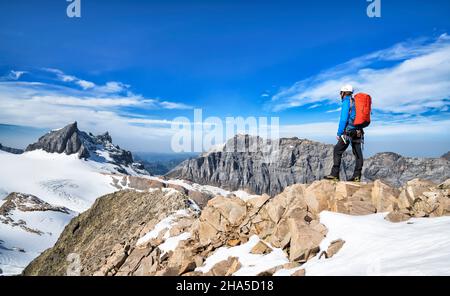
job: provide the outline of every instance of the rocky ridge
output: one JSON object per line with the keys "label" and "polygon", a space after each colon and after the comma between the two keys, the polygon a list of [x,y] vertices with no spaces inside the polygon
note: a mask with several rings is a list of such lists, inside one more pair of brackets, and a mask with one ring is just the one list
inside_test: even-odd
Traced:
{"label": "rocky ridge", "polygon": [[73,220],[67,227],[54,247],[46,251],[25,269],[24,275],[64,275],[67,268],[66,257],[71,253],[78,253],[82,261],[81,275],[233,275],[243,268],[240,258],[232,256],[207,268],[207,259],[223,248],[232,248],[252,243],[251,253],[263,257],[279,248],[285,252],[286,262],[261,271],[259,275],[271,275],[281,269],[292,270],[293,275],[304,275],[303,264],[314,256],[329,258],[345,247],[345,240],[336,240],[323,249],[319,246],[327,234],[327,228],[319,222],[319,212],[330,211],[354,215],[364,215],[389,211],[386,219],[393,222],[405,221],[412,217],[436,217],[450,214],[450,179],[439,185],[430,181],[415,179],[397,189],[378,180],[371,183],[361,183],[318,181],[308,184],[297,184],[289,187],[273,198],[265,194],[244,200],[233,195],[215,197],[207,202],[200,214],[193,207],[185,193],[174,188],[160,188],[154,184],[142,192],[122,191],[100,198],[91,209]]}
{"label": "rocky ridge", "polygon": [[99,162],[111,163],[116,166],[117,172],[125,174],[130,174],[130,172],[135,172],[139,174],[148,174],[140,163],[134,162],[133,157],[131,152],[123,149],[112,143],[112,139],[108,132],[101,135],[95,136],[79,130],[76,121],[60,129],[51,131],[42,137],[35,143],[29,145],[25,151],[42,150],[51,153],[64,153],[68,155],[77,154],[80,159],[90,159]]}
{"label": "rocky ridge", "polygon": [[13,192],[4,199],[4,203],[0,207],[0,222],[4,224],[8,224],[14,227],[19,227],[26,231],[38,234],[42,234],[42,231],[29,227],[25,221],[20,219],[17,222],[14,218],[14,211],[25,212],[44,212],[48,211],[57,212],[63,213],[69,215],[73,215],[74,213],[68,209],[64,207],[56,206],[50,204],[42,200],[35,196],[28,194]]}
{"label": "rocky ridge", "polygon": [[[281,192],[290,185],[301,183],[309,183],[321,179],[330,172],[333,164],[333,146],[304,139],[292,138],[286,138],[264,141],[260,138],[246,135],[237,135],[222,146],[200,156],[183,162],[166,175],[169,178],[176,178],[188,180],[196,183],[213,185],[231,190],[244,189],[257,194],[266,193],[273,196]],[[382,180],[393,186],[398,187],[415,178],[421,178],[439,183],[450,177],[450,162],[448,158],[415,158],[403,157],[394,153],[379,153],[365,160],[363,175],[364,181]],[[341,180],[346,180],[353,174],[354,164],[353,156],[349,150],[343,156],[341,171]]]}

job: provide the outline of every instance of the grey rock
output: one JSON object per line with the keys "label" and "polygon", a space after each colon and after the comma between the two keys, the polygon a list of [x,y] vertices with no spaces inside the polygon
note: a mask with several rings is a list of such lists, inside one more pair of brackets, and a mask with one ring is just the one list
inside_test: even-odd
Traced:
{"label": "grey rock", "polygon": [[[232,190],[245,189],[253,193],[259,194],[266,193],[272,196],[282,192],[284,188],[297,183],[310,183],[321,178],[330,173],[333,162],[333,146],[304,139],[292,138],[286,138],[270,141],[264,141],[260,138],[246,135],[238,135],[228,141],[222,148],[203,154],[196,158],[188,159],[169,172],[165,177],[185,179],[196,183],[213,185]],[[442,158],[433,159],[404,157],[393,153],[381,153],[365,160],[363,179],[370,181],[380,179],[394,186],[400,186],[409,180],[416,178],[427,179],[439,183],[450,177],[450,169],[449,160]],[[352,176],[354,167],[354,158],[350,150],[343,154],[340,178],[345,180]]]}
{"label": "grey rock", "polygon": [[371,181],[379,179],[395,187],[399,187],[403,185],[408,181],[417,178],[432,181],[436,183],[441,183],[450,177],[450,163],[449,159],[443,158],[422,158],[404,157],[395,153],[388,152],[386,153],[379,153],[365,160],[363,175],[366,180]]}
{"label": "grey rock", "polygon": [[441,158],[443,158],[450,161],[450,151],[448,151],[448,152],[441,156]]}
{"label": "grey rock", "polygon": [[43,136],[35,143],[28,146],[26,151],[31,151],[41,149],[50,153],[64,153],[68,155],[77,154],[80,159],[89,159],[100,162],[107,162],[116,165],[118,173],[128,174],[126,167],[127,167],[141,174],[148,174],[141,163],[134,162],[133,157],[131,152],[120,148],[119,146],[112,143],[112,138],[108,132],[101,135],[95,136],[79,130],[77,126],[77,121],[61,129],[52,131]]}
{"label": "grey rock", "polygon": [[10,153],[15,154],[22,154],[24,151],[22,149],[10,148],[12,147],[3,146],[0,142],[0,150]]}
{"label": "grey rock", "polygon": [[79,158],[86,158],[90,156],[88,151],[82,142],[81,137],[81,133],[77,127],[77,121],[61,129],[52,131],[41,137],[36,143],[29,145],[26,149],[26,151],[31,151],[41,149],[47,152],[52,153],[65,153],[68,155],[78,153]]}

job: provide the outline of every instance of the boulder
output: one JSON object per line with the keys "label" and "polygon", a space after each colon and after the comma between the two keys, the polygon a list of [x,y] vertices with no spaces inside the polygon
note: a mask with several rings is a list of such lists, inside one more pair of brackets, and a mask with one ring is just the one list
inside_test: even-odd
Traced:
{"label": "boulder", "polygon": [[272,253],[272,248],[271,248],[266,244],[262,241],[260,241],[251,249],[250,253],[253,254],[269,254],[271,251]]}
{"label": "boulder", "polygon": [[387,215],[386,215],[385,219],[393,223],[397,223],[401,222],[408,221],[411,217],[408,211],[401,211],[397,210],[391,212]]}
{"label": "boulder", "polygon": [[325,258],[330,258],[334,256],[343,246],[345,243],[345,241],[341,239],[337,239],[339,240],[332,241],[326,251],[322,252],[322,253],[319,258],[319,259],[323,256],[325,256]]}
{"label": "boulder", "polygon": [[376,208],[378,212],[390,212],[397,208],[399,209],[408,207],[409,205],[405,203],[398,199],[400,193],[397,189],[390,186],[378,180],[376,180],[373,185],[371,195],[372,199],[372,203]]}
{"label": "boulder", "polygon": [[318,231],[308,226],[300,225],[297,224],[295,219],[288,219],[289,230],[291,237],[290,241],[289,260],[292,261],[296,261],[305,262],[319,252],[320,249],[319,246],[324,237],[324,235]]}
{"label": "boulder", "polygon": [[229,276],[231,275],[238,270],[241,266],[237,257],[230,257],[227,259],[219,262],[214,265],[211,269],[211,270],[206,273],[206,275],[211,276],[225,276],[225,275]]}
{"label": "boulder", "polygon": [[329,201],[332,200],[335,193],[336,183],[331,181],[323,180],[321,181],[317,181],[308,186],[304,193],[305,199],[307,205],[309,210],[313,213],[318,215],[321,212],[325,210],[329,210],[330,206]]}

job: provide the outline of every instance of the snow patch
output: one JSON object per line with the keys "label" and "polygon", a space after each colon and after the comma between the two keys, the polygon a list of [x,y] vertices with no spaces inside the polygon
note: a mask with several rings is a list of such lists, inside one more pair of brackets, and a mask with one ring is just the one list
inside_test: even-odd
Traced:
{"label": "snow patch", "polygon": [[185,217],[189,215],[188,211],[186,209],[180,210],[179,210],[158,222],[152,230],[140,238],[139,239],[136,244],[137,246],[142,245],[153,239],[157,238],[160,232],[164,230],[167,231],[164,233],[166,234],[168,239],[168,234],[174,223],[177,219],[181,217]]}
{"label": "snow patch", "polygon": [[261,240],[256,234],[250,237],[248,242],[244,244],[230,248],[222,247],[218,249],[210,256],[205,260],[204,265],[194,270],[206,273],[216,264],[231,257],[238,257],[242,267],[232,275],[236,276],[253,276],[277,266],[282,265],[289,262],[287,256],[282,249],[271,247],[268,243],[268,245],[273,250],[269,254],[263,255],[250,253],[251,249]]}
{"label": "snow patch", "polygon": [[400,223],[392,223],[384,219],[385,214],[377,214],[365,216],[352,216],[329,212],[322,212],[319,219],[329,230],[326,238],[321,244],[321,250],[326,250],[332,240],[343,239],[345,243],[341,250],[331,258],[319,260],[317,256],[305,264],[306,275],[350,275],[361,276],[365,275],[402,276],[418,275],[433,276],[450,275],[450,217],[427,218],[413,219],[409,221]]}

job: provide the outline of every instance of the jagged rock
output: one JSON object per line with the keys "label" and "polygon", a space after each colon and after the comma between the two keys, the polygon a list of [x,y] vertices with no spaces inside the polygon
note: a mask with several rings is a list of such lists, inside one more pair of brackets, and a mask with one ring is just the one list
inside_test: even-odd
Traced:
{"label": "jagged rock", "polygon": [[[41,149],[50,153],[64,153],[68,155],[77,154],[80,159],[92,159],[96,161],[113,163],[112,164],[116,165],[118,173],[128,174],[127,168],[141,174],[149,174],[144,169],[142,165],[133,161],[133,157],[130,151],[123,150],[118,146],[112,144],[112,139],[108,132],[102,135],[96,136],[78,130],[77,121],[60,129],[51,131],[40,138],[37,142],[30,145],[26,148],[26,152]],[[106,153],[108,156],[104,157]]]}
{"label": "jagged rock", "polygon": [[307,226],[299,226],[294,219],[289,219],[288,222],[289,228],[291,235],[289,255],[289,261],[296,261],[305,262],[319,252],[320,249],[319,246],[324,237],[322,233]]}
{"label": "jagged rock", "polygon": [[14,227],[19,227],[24,230],[28,232],[37,234],[42,236],[43,232],[41,230],[30,227],[23,219],[14,220],[14,215],[12,215],[14,211],[27,212],[45,212],[49,211],[58,212],[68,215],[74,216],[76,213],[64,207],[55,206],[48,203],[44,201],[33,195],[14,192],[10,194],[3,200],[4,202],[0,207],[0,223],[8,224]]}
{"label": "jagged rock", "polygon": [[393,223],[397,223],[407,221],[412,217],[407,213],[396,210],[391,212],[387,215],[386,215],[385,219]]}
{"label": "jagged rock", "polygon": [[[210,257],[218,248],[235,246],[246,243],[252,235],[258,235],[260,241],[250,252],[264,255],[274,247],[281,248],[291,263],[266,270],[259,275],[270,275],[282,268],[291,269],[297,267],[318,254],[320,245],[329,230],[319,221],[319,212],[324,210],[361,215],[394,209],[385,218],[395,222],[411,217],[450,215],[450,192],[448,180],[439,186],[427,181],[413,180],[397,191],[384,182],[366,183],[333,182],[324,180],[308,184],[295,184],[271,199],[268,195],[253,197],[245,202],[233,195],[226,197],[218,196],[208,201],[199,216],[194,212],[187,216],[180,216],[173,219],[170,228],[159,231],[158,237],[143,244],[136,245],[137,240],[153,229],[157,223],[178,209],[184,209],[190,205],[188,191],[154,189],[147,192],[124,191],[100,198],[90,210],[76,218],[68,225],[55,246],[40,256],[25,270],[24,274],[62,275],[65,271],[67,253],[78,252],[82,260],[82,275],[202,275],[194,269],[203,265],[206,258]],[[241,267],[238,258],[229,258],[213,267],[206,275],[232,275]],[[169,237],[189,231],[191,237],[180,242],[173,251],[162,254],[158,246]],[[334,241],[323,255],[330,257],[342,247],[343,241]]]}
{"label": "jagged rock", "polygon": [[324,210],[330,209],[329,201],[333,199],[336,187],[335,183],[331,181],[316,181],[307,188],[305,192],[305,200],[309,209],[314,213],[317,214]]}
{"label": "jagged rock", "polygon": [[272,253],[272,249],[263,242],[261,241],[260,241],[251,249],[250,253],[253,254],[269,254],[271,251]]}
{"label": "jagged rock", "polygon": [[229,276],[231,275],[238,270],[241,266],[237,257],[230,257],[226,260],[224,260],[217,263],[212,267],[210,271],[206,273],[206,275],[213,276]]}
{"label": "jagged rock", "polygon": [[44,201],[33,195],[14,192],[8,195],[4,200],[3,204],[0,208],[0,215],[6,216],[9,215],[12,210],[18,210],[23,212],[44,211],[51,211],[60,212],[68,215],[71,211],[64,207],[54,206]]}
{"label": "jagged rock", "polygon": [[[178,192],[168,194],[160,190],[149,192],[138,192],[126,190],[100,197],[90,209],[72,220],[66,227],[53,248],[48,249],[28,265],[23,272],[24,275],[65,275],[67,264],[66,258],[71,253],[76,253],[80,255],[83,275],[91,275],[100,269],[102,265],[107,265],[108,258],[114,253],[113,248],[117,245],[127,245],[134,246],[139,237],[135,236],[145,225],[149,221],[157,217],[170,214],[178,210],[187,208],[188,202],[186,195]],[[121,263],[123,257],[119,250],[118,260],[110,260]],[[114,266],[119,266],[115,262]]]}
{"label": "jagged rock", "polygon": [[399,191],[395,188],[389,186],[378,180],[376,180],[373,185],[371,196],[372,196],[372,203],[376,208],[378,212],[385,212],[392,211],[395,209],[405,209],[408,205],[403,201],[398,199]]}
{"label": "jagged rock", "polygon": [[345,241],[341,239],[337,239],[339,240],[332,241],[326,251],[322,252],[322,253],[319,258],[320,260],[320,257],[325,256],[325,258],[330,258],[334,256],[343,246],[345,243]]}
{"label": "jagged rock", "polygon": [[[203,154],[197,158],[187,160],[176,167],[165,176],[172,178],[186,179],[201,184],[208,184],[232,190],[247,189],[251,192],[258,194],[266,193],[273,196],[281,192],[291,185],[301,183],[311,183],[322,178],[330,173],[333,162],[333,146],[297,138],[287,138],[265,141],[260,138],[246,135],[238,135],[228,140],[223,147]],[[427,179],[436,182],[442,182],[450,177],[450,161],[448,157],[434,158],[414,158],[404,157],[394,153],[379,153],[365,160],[363,175],[363,179],[367,181],[374,181],[379,179],[393,186],[399,187],[414,178]],[[341,176],[341,180],[346,180],[353,174],[354,160],[350,152],[345,152],[343,158]],[[244,148],[239,150],[235,147]],[[258,149],[252,150],[253,146]]]}

